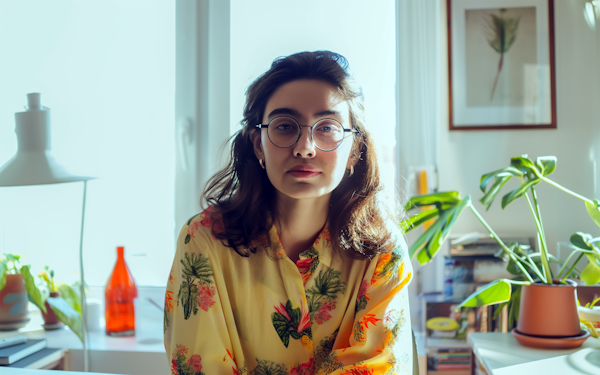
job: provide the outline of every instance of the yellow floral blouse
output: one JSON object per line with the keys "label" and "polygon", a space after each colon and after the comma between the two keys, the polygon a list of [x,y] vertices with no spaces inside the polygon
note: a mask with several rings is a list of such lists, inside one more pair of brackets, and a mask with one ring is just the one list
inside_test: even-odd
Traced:
{"label": "yellow floral blouse", "polygon": [[403,236],[398,232],[396,249],[391,253],[373,257],[370,261],[334,256],[327,224],[312,246],[300,255],[300,260],[295,263],[286,256],[274,226],[269,233],[272,245],[244,258],[211,236],[211,224],[206,211],[189,220],[181,230],[166,292],[164,323],[164,341],[171,372],[176,375],[221,374],[247,375],[360,374],[412,374],[412,344],[407,289],[412,270]]}

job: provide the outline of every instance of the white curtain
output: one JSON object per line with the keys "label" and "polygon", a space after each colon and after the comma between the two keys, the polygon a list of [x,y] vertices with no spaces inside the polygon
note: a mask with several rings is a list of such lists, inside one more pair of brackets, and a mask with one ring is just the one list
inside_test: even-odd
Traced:
{"label": "white curtain", "polygon": [[[399,0],[397,4],[397,76],[398,122],[397,133],[399,178],[398,185],[401,189],[401,198],[407,198],[415,193],[415,172],[421,170],[427,170],[428,191],[436,190],[437,186],[437,169],[439,164],[440,134],[445,107],[441,101],[443,87],[441,80],[447,59],[443,53],[442,26],[442,2],[433,0]],[[418,294],[443,290],[443,258],[440,254],[431,264],[421,267],[417,261],[413,262],[414,279],[409,288],[411,307],[411,318],[413,322],[420,322],[421,318],[418,314],[420,302]],[[416,230],[407,236],[409,247],[422,231]]]}
{"label": "white curtain", "polygon": [[440,103],[441,71],[446,60],[442,54],[441,35],[441,2],[433,0],[399,0],[397,4],[397,53],[398,71],[397,75],[398,109],[398,162],[400,178],[398,185],[405,188],[404,194],[410,195],[414,187],[412,175],[416,169],[427,169],[429,190],[435,189],[437,185],[436,171],[439,164],[439,136],[442,116]]}

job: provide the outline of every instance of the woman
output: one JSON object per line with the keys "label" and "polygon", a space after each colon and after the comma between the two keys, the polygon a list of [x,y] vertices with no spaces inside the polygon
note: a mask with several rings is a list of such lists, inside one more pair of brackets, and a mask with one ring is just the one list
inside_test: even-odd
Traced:
{"label": "woman", "polygon": [[188,221],[181,231],[167,289],[164,326],[166,351],[173,374],[383,374],[412,373],[410,320],[406,288],[411,276],[411,268],[403,238],[395,226],[395,218],[382,202],[378,168],[374,146],[364,123],[361,97],[350,78],[346,60],[340,55],[327,51],[299,53],[275,60],[270,68],[248,88],[242,129],[233,137],[230,164],[210,180],[203,196],[209,207]]}

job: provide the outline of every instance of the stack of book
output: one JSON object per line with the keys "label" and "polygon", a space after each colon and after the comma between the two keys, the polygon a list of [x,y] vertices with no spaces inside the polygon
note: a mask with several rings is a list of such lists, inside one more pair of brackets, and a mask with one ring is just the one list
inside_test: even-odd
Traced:
{"label": "stack of book", "polygon": [[466,371],[470,370],[471,362],[471,348],[438,348],[434,356],[433,366],[436,371]]}
{"label": "stack of book", "polygon": [[62,356],[62,349],[51,349],[46,347],[47,345],[46,339],[28,339],[24,336],[18,336],[0,340],[0,372],[2,372],[2,367],[34,369],[44,368],[47,364],[59,360]]}

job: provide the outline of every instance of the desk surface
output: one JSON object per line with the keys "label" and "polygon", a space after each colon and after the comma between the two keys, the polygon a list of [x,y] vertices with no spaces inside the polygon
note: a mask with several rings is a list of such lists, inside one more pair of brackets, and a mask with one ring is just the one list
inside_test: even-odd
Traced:
{"label": "desk surface", "polygon": [[600,338],[589,337],[580,348],[567,350],[557,350],[530,348],[520,345],[510,333],[472,333],[467,337],[475,354],[489,374],[497,375],[542,374],[546,375],[583,374],[596,375],[600,373]]}

